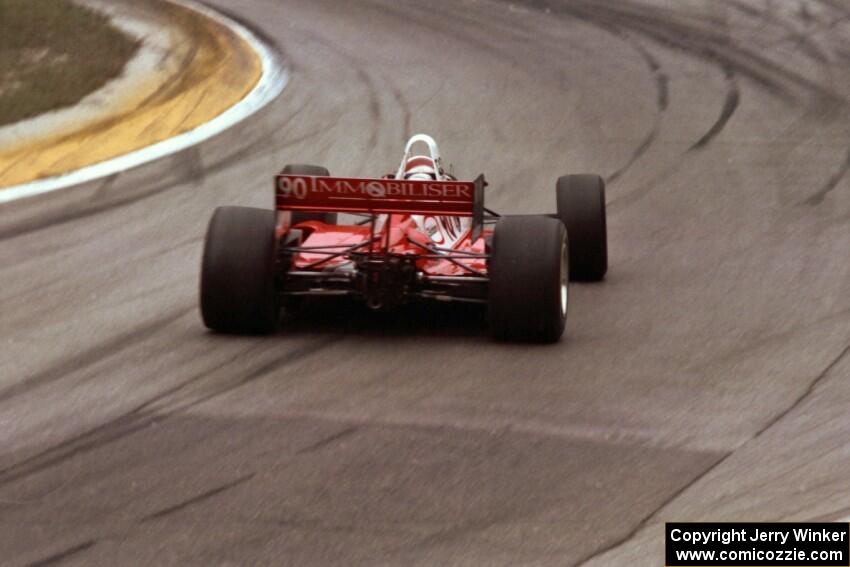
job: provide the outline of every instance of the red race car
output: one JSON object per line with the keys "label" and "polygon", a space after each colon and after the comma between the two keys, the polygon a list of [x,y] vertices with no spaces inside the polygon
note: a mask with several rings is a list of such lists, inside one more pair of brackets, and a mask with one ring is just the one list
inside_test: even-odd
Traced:
{"label": "red race car", "polygon": [[[501,216],[484,207],[484,175],[472,181],[461,181],[445,172],[437,145],[431,137],[420,134],[409,139],[398,170],[379,179],[332,178],[326,168],[309,165],[287,165],[276,179],[276,210],[240,207],[218,207],[209,223],[203,256],[200,287],[200,303],[204,324],[212,330],[227,333],[271,333],[277,329],[281,308],[297,297],[345,295],[362,299],[371,309],[388,309],[412,300],[460,301],[487,304],[491,332],[499,339],[551,342],[561,338],[567,317],[569,280],[599,281],[608,270],[604,181],[596,175],[571,175],[558,178],[556,214]],[[427,145],[428,155],[414,154],[416,145]]]}

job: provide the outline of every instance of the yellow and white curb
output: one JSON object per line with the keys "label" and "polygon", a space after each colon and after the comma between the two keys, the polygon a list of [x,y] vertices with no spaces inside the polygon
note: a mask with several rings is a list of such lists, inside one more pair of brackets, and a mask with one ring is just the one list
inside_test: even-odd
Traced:
{"label": "yellow and white curb", "polygon": [[134,168],[179,152],[213,137],[257,112],[280,94],[288,82],[288,76],[269,47],[244,26],[211,9],[190,0],[166,0],[170,9],[191,14],[196,19],[191,25],[207,26],[206,34],[212,38],[207,53],[193,45],[192,63],[187,72],[171,85],[158,86],[156,92],[141,102],[127,102],[125,111],[78,128],[0,151],[0,206],[47,195]]}

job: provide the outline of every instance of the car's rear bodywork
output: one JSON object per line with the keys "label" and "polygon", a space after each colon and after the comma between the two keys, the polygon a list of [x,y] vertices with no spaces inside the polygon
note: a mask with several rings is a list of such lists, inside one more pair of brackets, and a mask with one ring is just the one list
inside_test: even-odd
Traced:
{"label": "car's rear bodywork", "polygon": [[[281,278],[280,293],[284,295],[354,295],[363,297],[371,308],[390,307],[411,298],[487,302],[487,252],[485,243],[483,194],[485,185],[483,176],[472,182],[448,180],[363,179],[281,175],[276,179],[276,207],[279,212],[277,232],[281,243],[278,252]],[[291,213],[296,212],[334,212],[365,216],[359,224],[344,225],[312,220],[290,225]],[[452,222],[457,233],[453,234],[441,227]],[[451,221],[463,217],[467,222]]]}

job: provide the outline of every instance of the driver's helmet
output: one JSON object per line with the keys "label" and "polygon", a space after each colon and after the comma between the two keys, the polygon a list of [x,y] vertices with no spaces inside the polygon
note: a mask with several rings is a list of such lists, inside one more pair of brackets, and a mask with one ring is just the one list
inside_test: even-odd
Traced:
{"label": "driver's helmet", "polygon": [[433,159],[430,157],[421,155],[411,157],[406,161],[404,172],[404,179],[421,180],[437,180],[437,175],[436,168]]}

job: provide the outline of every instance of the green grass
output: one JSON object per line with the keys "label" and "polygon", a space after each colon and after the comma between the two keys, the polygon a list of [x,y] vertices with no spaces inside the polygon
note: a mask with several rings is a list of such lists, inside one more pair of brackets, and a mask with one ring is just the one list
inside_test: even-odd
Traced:
{"label": "green grass", "polygon": [[125,64],[134,54],[138,46],[137,42],[111,25],[107,17],[67,0],[0,0],[0,126],[35,116],[51,110],[73,105],[121,73]]}

